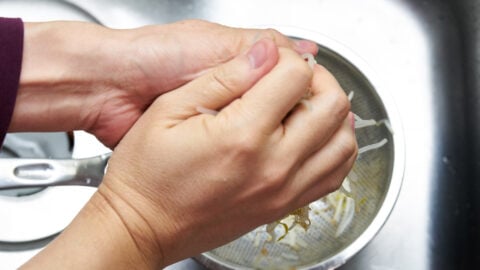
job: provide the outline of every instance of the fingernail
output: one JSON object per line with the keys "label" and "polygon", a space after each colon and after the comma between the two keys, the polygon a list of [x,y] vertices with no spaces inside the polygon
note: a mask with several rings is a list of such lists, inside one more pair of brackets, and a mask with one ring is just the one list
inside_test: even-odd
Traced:
{"label": "fingernail", "polygon": [[261,40],[257,42],[256,42],[248,52],[247,55],[249,59],[252,68],[255,69],[261,66],[266,62],[267,58],[267,48],[265,43]]}
{"label": "fingernail", "polygon": [[352,130],[355,131],[355,121],[354,114],[351,112],[349,112],[349,116],[351,124]]}
{"label": "fingernail", "polygon": [[294,40],[295,50],[301,52],[308,52],[312,51],[312,47],[313,49],[316,45],[314,42],[306,40]]}

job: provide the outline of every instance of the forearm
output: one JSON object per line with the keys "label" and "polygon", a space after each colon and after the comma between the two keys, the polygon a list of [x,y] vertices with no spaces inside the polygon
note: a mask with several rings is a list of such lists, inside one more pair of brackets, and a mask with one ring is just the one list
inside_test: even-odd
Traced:
{"label": "forearm", "polygon": [[[134,238],[125,223],[124,216],[120,216],[112,207],[106,198],[97,192],[63,233],[32,259],[20,268],[23,269],[136,269],[161,269],[161,256],[153,249],[148,249],[149,245]],[[135,218],[127,220],[130,225],[135,223]]]}
{"label": "forearm", "polygon": [[14,112],[9,131],[64,131],[78,129],[82,129],[94,120],[95,115],[94,111],[99,109],[100,96],[108,94],[108,90],[115,87],[102,70],[112,70],[112,67],[102,67],[110,62],[102,60],[107,56],[105,50],[112,50],[113,46],[109,46],[112,42],[113,36],[108,29],[93,24],[73,22],[50,22],[48,23],[25,23],[24,50],[19,88]]}

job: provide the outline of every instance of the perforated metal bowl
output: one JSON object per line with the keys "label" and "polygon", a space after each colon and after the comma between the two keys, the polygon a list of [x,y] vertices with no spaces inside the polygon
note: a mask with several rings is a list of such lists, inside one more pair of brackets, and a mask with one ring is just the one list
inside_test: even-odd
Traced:
{"label": "perforated metal bowl", "polygon": [[[392,133],[383,125],[357,129],[356,134],[359,147],[379,142],[386,137],[388,143],[381,148],[359,155],[353,170],[355,181],[351,181],[352,196],[356,202],[355,217],[347,229],[339,236],[335,236],[335,227],[316,211],[310,211],[311,226],[307,232],[295,232],[303,246],[295,248],[276,241],[268,242],[264,226],[226,245],[200,255],[197,260],[209,269],[330,269],[338,267],[343,264],[366,245],[382,227],[394,205],[400,190],[404,167],[404,144],[400,120],[388,92],[377,79],[375,74],[361,58],[345,46],[318,33],[290,27],[273,27],[290,36],[314,41],[319,44],[320,49],[315,59],[333,73],[347,93],[354,92],[351,110],[363,119],[388,119],[394,132]],[[321,202],[314,202],[315,206]]]}

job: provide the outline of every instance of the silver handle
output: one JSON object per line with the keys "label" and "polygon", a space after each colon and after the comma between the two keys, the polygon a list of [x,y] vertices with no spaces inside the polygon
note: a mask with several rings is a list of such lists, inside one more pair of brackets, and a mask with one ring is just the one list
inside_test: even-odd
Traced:
{"label": "silver handle", "polygon": [[40,187],[64,185],[99,186],[103,178],[107,164],[111,154],[105,154],[96,157],[81,159],[23,159],[19,158],[11,159],[0,159],[0,190],[8,189],[32,187]]}

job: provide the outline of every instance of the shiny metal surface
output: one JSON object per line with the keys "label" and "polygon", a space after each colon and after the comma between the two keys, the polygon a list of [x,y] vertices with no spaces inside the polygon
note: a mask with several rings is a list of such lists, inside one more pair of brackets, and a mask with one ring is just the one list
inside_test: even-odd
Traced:
{"label": "shiny metal surface", "polygon": [[9,189],[33,187],[42,187],[72,185],[97,187],[102,181],[110,154],[105,154],[99,156],[81,159],[36,159],[12,158],[2,159],[0,163],[0,190]]}
{"label": "shiny metal surface", "polygon": [[469,168],[467,192],[466,206],[459,208],[460,212],[466,212],[468,217],[467,224],[467,231],[464,235],[465,248],[460,251],[468,255],[467,265],[480,266],[480,256],[477,251],[480,249],[480,211],[480,185],[480,141],[480,127],[478,124],[480,117],[480,82],[480,19],[478,15],[480,12],[480,0],[471,1],[465,0],[461,0],[454,6],[453,13],[461,26],[459,32],[464,43],[463,58],[463,65],[466,66],[464,75],[465,79],[466,109],[466,125],[469,131],[467,135],[468,146],[467,151],[467,160]]}
{"label": "shiny metal surface", "polygon": [[[8,134],[5,138],[0,153],[0,158],[49,158],[53,157],[58,158],[68,158],[72,155],[70,150],[71,146],[67,134],[58,132],[56,133],[22,133]],[[35,193],[41,190],[41,188],[24,188],[18,189],[0,190],[0,196],[11,196],[13,197],[26,195]]]}
{"label": "shiny metal surface", "polygon": [[[480,190],[478,182],[480,172],[478,130],[478,61],[479,57],[478,48],[478,0],[447,1],[435,0],[307,0],[301,1],[275,0],[209,0],[150,1],[144,0],[70,0],[102,23],[111,27],[133,27],[147,24],[172,22],[181,19],[194,18],[205,19],[233,26],[281,25],[298,27],[318,32],[347,46],[372,67],[384,83],[397,106],[404,129],[406,150],[404,183],[397,203],[386,224],[375,238],[361,251],[339,269],[371,269],[375,270],[410,269],[475,269],[471,263],[480,261],[474,249],[480,241],[479,199],[474,199]],[[167,269],[204,269],[192,260],[184,260]],[[19,264],[29,256],[19,252],[11,252],[1,258],[10,258]],[[5,2],[22,2],[2,0],[0,4],[0,15]],[[8,15],[15,16],[14,10]],[[43,13],[39,7],[37,14]]]}

